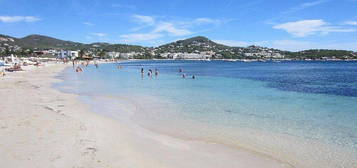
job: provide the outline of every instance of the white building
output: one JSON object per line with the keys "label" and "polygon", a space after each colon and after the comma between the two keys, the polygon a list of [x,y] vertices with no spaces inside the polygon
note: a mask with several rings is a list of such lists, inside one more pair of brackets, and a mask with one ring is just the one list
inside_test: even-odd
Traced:
{"label": "white building", "polygon": [[119,52],[107,52],[107,54],[106,52],[107,56],[111,57],[112,59],[116,58],[120,58],[120,54],[122,53]]}
{"label": "white building", "polygon": [[137,56],[141,54],[142,53],[131,52],[129,53],[120,53],[120,58],[123,59],[131,59],[135,57],[133,56]]}
{"label": "white building", "polygon": [[173,59],[208,59],[212,58],[212,57],[214,54],[214,52],[200,52],[202,53],[197,54],[199,53],[161,53],[160,56],[164,58]]}
{"label": "white building", "polygon": [[63,59],[67,58],[68,59],[74,59],[78,57],[79,57],[79,51],[72,51],[66,50],[68,51],[63,50],[59,50],[61,51],[57,52],[57,58]]}
{"label": "white building", "polygon": [[134,56],[137,56],[141,54],[142,53],[132,52],[128,53],[112,52],[108,52],[106,53],[107,55],[108,56],[112,58],[128,59],[134,58]]}
{"label": "white building", "polygon": [[256,57],[258,56],[266,58],[273,58],[280,59],[284,58],[284,55],[282,55],[279,53],[277,53],[269,51],[260,51],[262,52],[250,53],[244,53],[245,56],[250,57]]}

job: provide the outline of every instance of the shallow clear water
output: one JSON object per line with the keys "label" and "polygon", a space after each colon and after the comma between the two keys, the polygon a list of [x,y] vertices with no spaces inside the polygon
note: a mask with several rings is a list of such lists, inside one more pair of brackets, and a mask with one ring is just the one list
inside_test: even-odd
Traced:
{"label": "shallow clear water", "polygon": [[[182,130],[188,131],[184,135],[196,135],[200,133],[199,125],[210,126],[210,131],[219,128],[219,132],[226,131],[226,138],[235,141],[234,135],[244,129],[255,130],[261,132],[292,136],[300,139],[313,140],[351,150],[357,152],[357,62],[307,62],[303,61],[275,62],[253,62],[249,63],[239,62],[209,61],[136,61],[117,64],[103,64],[97,69],[93,66],[86,67],[84,73],[75,74],[71,68],[65,72],[64,81],[60,86],[62,90],[77,93],[83,96],[97,97],[102,96],[110,96],[128,99],[139,107],[139,111],[132,115],[132,120],[145,127],[152,128],[166,132],[174,129],[178,135]],[[147,77],[147,69],[157,69],[161,72],[158,76]],[[180,124],[183,128],[188,122],[198,127],[187,127],[193,129],[177,129]],[[122,101],[119,99],[106,99],[105,107],[112,102]],[[145,70],[144,76],[139,73],[142,66]],[[180,68],[184,71],[185,79],[181,77]],[[103,114],[104,105],[98,110]],[[117,69],[118,65],[123,65],[124,69]],[[197,79],[192,79],[190,75],[195,75]]]}

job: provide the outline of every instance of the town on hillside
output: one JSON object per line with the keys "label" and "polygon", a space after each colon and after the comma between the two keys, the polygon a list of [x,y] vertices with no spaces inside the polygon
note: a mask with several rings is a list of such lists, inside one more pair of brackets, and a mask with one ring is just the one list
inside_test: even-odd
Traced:
{"label": "town on hillside", "polygon": [[205,37],[199,36],[171,43],[156,47],[147,47],[132,45],[119,44],[99,43],[85,44],[69,41],[65,41],[41,35],[32,35],[21,38],[16,38],[4,35],[0,35],[0,57],[10,56],[12,54],[21,57],[44,57],[64,59],[90,59],[99,58],[114,59],[188,59],[207,60],[216,59],[239,60],[353,60],[357,59],[357,53],[352,51],[340,50],[330,50],[314,49],[296,52],[292,52],[258,46],[240,47],[232,47],[216,43]]}

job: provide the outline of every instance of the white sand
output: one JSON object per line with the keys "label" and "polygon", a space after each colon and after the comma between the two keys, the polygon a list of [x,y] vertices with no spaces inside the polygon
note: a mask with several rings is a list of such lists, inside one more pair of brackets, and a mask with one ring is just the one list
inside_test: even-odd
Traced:
{"label": "white sand", "polygon": [[99,168],[103,167],[148,168],[204,168],[268,168],[291,167],[287,165],[260,155],[234,149],[215,144],[182,140],[127,126],[123,123],[90,112],[89,106],[78,101],[78,96],[63,93],[51,88],[51,84],[60,81],[53,77],[64,69],[65,65],[59,64],[33,69],[26,72],[18,72],[9,74],[5,77],[0,77],[0,167],[9,168],[22,168],[26,167],[47,168],[55,167],[64,168]]}

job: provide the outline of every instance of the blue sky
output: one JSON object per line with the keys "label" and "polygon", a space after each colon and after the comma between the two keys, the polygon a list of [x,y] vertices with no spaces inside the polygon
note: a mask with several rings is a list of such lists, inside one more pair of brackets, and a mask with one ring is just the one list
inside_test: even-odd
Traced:
{"label": "blue sky", "polygon": [[17,37],[21,37],[31,34],[42,34],[62,39],[87,43],[96,42],[102,42],[135,44],[147,46],[156,46],[177,40],[200,35],[205,36],[217,42],[233,46],[239,46],[258,45],[293,51],[313,48],[346,49],[357,51],[357,0],[241,0],[154,0],[150,1],[145,0],[35,0],[0,0],[0,34],[5,34]]}

